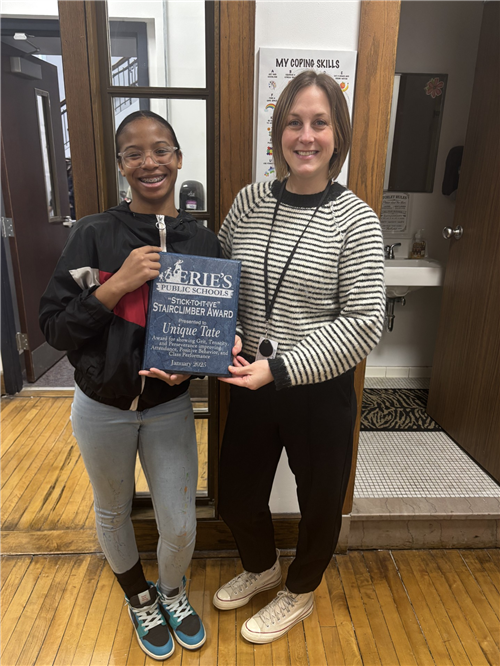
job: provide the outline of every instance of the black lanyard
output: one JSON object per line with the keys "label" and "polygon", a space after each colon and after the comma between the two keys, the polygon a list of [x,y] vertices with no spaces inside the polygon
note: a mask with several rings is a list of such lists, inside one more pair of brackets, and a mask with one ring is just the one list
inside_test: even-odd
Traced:
{"label": "black lanyard", "polygon": [[285,190],[287,180],[285,180],[280,189],[273,215],[269,237],[265,252],[264,263],[265,304],[265,317],[266,323],[269,321],[277,296],[287,271],[300,242],[317,212],[324,202],[331,188],[330,182],[324,191],[320,201],[307,224],[301,234],[291,252],[282,271],[273,295],[269,299],[268,256],[272,233],[274,225],[283,194]]}

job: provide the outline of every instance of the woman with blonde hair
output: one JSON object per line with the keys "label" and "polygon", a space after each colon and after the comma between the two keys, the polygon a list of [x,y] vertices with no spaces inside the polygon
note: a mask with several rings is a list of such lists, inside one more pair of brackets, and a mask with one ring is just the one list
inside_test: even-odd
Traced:
{"label": "woman with blonde hair", "polygon": [[221,453],[219,511],[233,533],[245,571],[221,587],[214,596],[214,605],[221,610],[242,607],[258,592],[278,586],[281,581],[279,553],[276,549],[269,499],[277,466],[284,446],[296,481],[301,517],[295,558],[289,568],[286,585],[269,604],[242,625],[242,636],[253,643],[267,643],[280,637],[313,611],[314,595],[336,547],[342,520],[342,507],[350,474],[356,403],[353,381],[355,367],[376,345],[382,333],[385,304],[383,239],[376,214],[350,191],[336,182],[350,147],[351,129],[346,101],[338,84],[328,75],[306,70],[290,82],[280,97],[274,111],[272,141],[277,181],[252,184],[240,190],[218,236],[225,256],[242,262],[238,330],[234,365],[230,367],[231,401]]}

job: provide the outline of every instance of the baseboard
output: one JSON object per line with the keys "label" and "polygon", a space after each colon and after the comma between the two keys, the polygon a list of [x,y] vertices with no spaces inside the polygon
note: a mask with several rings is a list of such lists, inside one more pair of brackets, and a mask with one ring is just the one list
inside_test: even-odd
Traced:
{"label": "baseboard", "polygon": [[430,377],[431,375],[432,367],[422,366],[366,366],[365,377],[371,377],[382,378],[387,377],[391,378],[406,377],[414,378],[421,377]]}
{"label": "baseboard", "polygon": [[55,398],[66,398],[74,396],[74,388],[60,387],[34,387],[27,385],[15,396],[23,398],[40,397],[46,398],[48,397]]}
{"label": "baseboard", "polygon": [[[229,529],[222,520],[213,519],[198,520],[197,525],[196,551],[236,551],[236,545]],[[298,535],[298,526],[300,518],[292,513],[290,518],[279,518],[273,520],[275,532],[276,546],[280,549],[295,549]],[[156,551],[158,536],[155,519],[133,518],[134,529],[139,552]]]}
{"label": "baseboard", "polygon": [[492,497],[439,497],[435,498],[394,497],[390,498],[354,498],[348,542],[349,550],[385,549],[470,548],[497,548],[500,544],[500,499]]}
{"label": "baseboard", "polygon": [[[195,549],[196,553],[212,553],[212,556],[235,556],[237,550],[235,542],[227,525],[221,519],[199,519],[197,523],[197,535]],[[298,527],[300,520],[300,514],[274,514],[273,518],[276,546],[282,552],[294,552],[297,544],[298,534]],[[138,547],[141,554],[156,551],[158,539],[158,534],[154,517],[147,517],[138,516],[132,518]],[[336,552],[346,552],[348,544],[350,521],[350,515],[342,516],[342,527]]]}
{"label": "baseboard", "polygon": [[429,518],[421,520],[374,520],[364,521],[358,520],[351,522],[349,537],[349,550],[387,550],[444,549],[464,549],[471,548],[475,549],[496,548],[500,547],[498,520],[492,519],[476,520],[458,520]]}

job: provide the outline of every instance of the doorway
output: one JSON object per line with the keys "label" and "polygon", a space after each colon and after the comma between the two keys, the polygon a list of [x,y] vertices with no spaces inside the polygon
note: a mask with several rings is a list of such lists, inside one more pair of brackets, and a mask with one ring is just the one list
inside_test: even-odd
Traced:
{"label": "doorway", "polygon": [[12,278],[15,284],[14,319],[19,328],[16,332],[17,346],[25,379],[33,383],[64,355],[46,343],[38,325],[38,303],[68,237],[68,230],[75,213],[74,206],[70,142],[65,124],[66,110],[58,20],[25,20],[3,17],[1,32],[2,82],[2,191],[6,218],[10,220],[8,242],[6,246],[8,261],[12,267]]}
{"label": "doorway", "polygon": [[[409,391],[417,380],[427,391],[430,385],[429,413],[449,434],[448,439],[457,450],[457,457],[465,454],[453,443],[453,439],[472,455],[471,465],[485,476],[474,460],[495,477],[487,462],[496,456],[493,452],[481,459],[478,451],[466,446],[457,426],[468,411],[472,418],[467,426],[469,437],[484,451],[489,432],[495,432],[494,406],[498,400],[498,371],[494,380],[495,356],[489,356],[487,372],[483,363],[474,363],[474,370],[467,366],[469,357],[486,353],[485,349],[495,349],[494,345],[482,345],[480,341],[485,329],[485,316],[471,317],[473,307],[486,312],[495,313],[496,297],[489,308],[479,304],[484,294],[478,290],[476,297],[451,285],[448,272],[443,288],[426,288],[409,294],[404,309],[399,305],[393,333],[385,333],[381,343],[369,359],[367,384],[377,381],[389,390],[402,386]],[[466,186],[467,170],[460,172],[460,189],[444,187],[448,155],[468,141],[471,125],[478,77],[483,68],[476,69],[476,58],[484,40],[480,35],[482,19],[494,7],[473,3],[432,3],[406,2],[402,5],[396,70],[405,72],[440,71],[448,73],[447,88],[433,188],[428,192],[410,193],[410,233],[407,238],[393,235],[389,243],[401,242],[395,257],[407,257],[413,233],[425,226],[429,257],[437,259],[463,281],[467,265],[471,272],[465,281],[471,284],[482,272],[493,276],[495,261],[487,259],[487,249],[494,251],[497,235],[486,230],[487,213],[482,215],[482,228],[467,221],[469,238],[450,242],[442,238],[443,227],[454,227],[454,213],[458,214],[462,189]],[[467,342],[460,347],[450,324],[463,305],[464,310],[459,329],[468,335]],[[443,419],[443,408],[453,403],[456,392],[468,395],[453,416]],[[497,189],[493,181],[495,169],[490,167],[481,180],[486,190],[493,194]],[[494,87],[484,83],[481,89],[484,95],[482,110],[494,101]],[[467,246],[477,244],[483,259],[474,265],[466,250]],[[471,415],[471,404],[489,406],[482,415]],[[440,466],[441,449],[435,446],[436,470]],[[479,400],[483,385],[489,386],[487,399]],[[463,469],[454,469],[458,488],[465,464]],[[449,385],[443,377],[453,369],[455,373]],[[498,51],[488,59],[492,67],[498,60]],[[498,145],[490,130],[488,142],[490,146]],[[441,330],[436,348],[442,300]],[[457,261],[451,262],[461,252],[460,270]],[[414,468],[417,483],[421,470]],[[487,121],[483,111],[480,125]],[[498,284],[498,280],[490,279],[490,285]],[[489,76],[489,80],[497,80],[496,74]],[[498,26],[496,19],[488,23]]]}

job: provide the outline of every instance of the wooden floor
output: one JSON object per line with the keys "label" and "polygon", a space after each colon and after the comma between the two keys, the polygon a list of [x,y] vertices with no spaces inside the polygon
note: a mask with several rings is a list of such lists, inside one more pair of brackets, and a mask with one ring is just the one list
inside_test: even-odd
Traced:
{"label": "wooden floor", "polygon": [[[239,571],[236,559],[193,559],[189,578],[189,599],[204,619],[208,638],[202,649],[192,654],[178,647],[168,664],[219,666],[283,666],[372,665],[497,666],[499,662],[499,590],[498,553],[481,551],[412,551],[400,552],[374,551],[335,556],[315,594],[316,606],[313,614],[274,644],[258,646],[246,643],[238,633],[242,622],[272,598],[272,591],[261,593],[248,606],[234,611],[219,612],[212,605],[212,596],[218,586]],[[120,588],[102,557],[95,555],[61,556],[5,556],[2,565],[2,643],[1,662],[2,666],[107,664],[126,665],[154,664],[137,646]],[[156,580],[156,564],[147,560],[145,566],[148,579]]]}
{"label": "wooden floor", "polygon": [[[189,599],[203,618],[209,638],[201,650],[192,654],[178,647],[168,664],[219,666],[297,666],[367,665],[394,666],[498,666],[500,662],[500,556],[498,550],[442,551],[369,551],[335,555],[316,594],[315,613],[272,645],[256,646],[246,643],[238,633],[242,622],[271,599],[274,591],[264,592],[238,611],[218,612],[210,602],[217,587],[241,570],[237,559],[194,559],[189,574]],[[101,554],[95,535],[90,486],[68,423],[70,398],[5,399],[2,405],[2,552],[1,583],[1,666],[116,664],[122,666],[158,663],[146,657],[136,644],[121,591]],[[155,560],[144,560],[148,579],[157,580]],[[282,557],[283,569],[287,569],[291,560]]]}
{"label": "wooden floor", "polygon": [[[1,471],[1,525],[4,547],[7,552],[69,552],[74,551],[91,552],[99,549],[95,536],[94,525],[93,498],[90,483],[71,428],[70,413],[72,398],[68,397],[19,397],[2,400],[1,420],[2,434]],[[195,419],[199,458],[198,490],[203,491],[207,489],[207,419]],[[138,491],[147,491],[147,484],[139,460],[136,469],[136,487]],[[68,544],[68,529],[79,530],[72,548]],[[22,544],[31,544],[31,551]]]}

